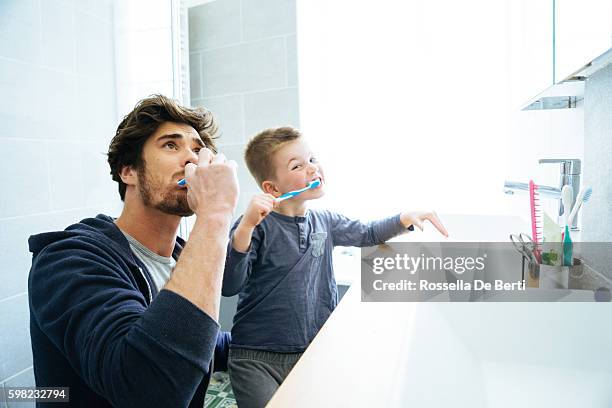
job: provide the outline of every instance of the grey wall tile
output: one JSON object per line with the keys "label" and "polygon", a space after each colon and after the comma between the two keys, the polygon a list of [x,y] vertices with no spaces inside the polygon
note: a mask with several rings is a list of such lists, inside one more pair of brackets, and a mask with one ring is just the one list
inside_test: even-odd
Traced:
{"label": "grey wall tile", "polygon": [[[34,369],[30,368],[18,375],[5,382],[5,387],[31,387],[35,386],[35,382],[33,370]],[[33,402],[7,402],[7,408],[35,408],[36,404]]]}
{"label": "grey wall tile", "polygon": [[6,145],[10,145],[10,149],[0,149],[0,162],[5,170],[0,173],[0,185],[10,186],[10,194],[5,194],[0,203],[0,218],[25,215],[40,212],[48,211],[50,207],[50,198],[46,159],[46,142],[27,140],[12,139],[9,141],[2,141]]}
{"label": "grey wall tile", "polygon": [[30,387],[35,386],[35,379],[33,369],[33,367],[31,367],[17,375],[5,381],[5,386],[12,387]]}
{"label": "grey wall tile", "polygon": [[0,59],[0,95],[4,96],[0,101],[0,119],[4,125],[0,127],[0,137],[39,137],[43,126],[40,114],[42,105],[41,100],[41,80],[43,70],[28,64]]}
{"label": "grey wall tile", "polygon": [[51,202],[51,209],[55,210],[84,207],[84,190],[84,180],[82,168],[80,142],[59,141],[49,143],[47,151],[48,156]]}
{"label": "grey wall tile", "polygon": [[242,184],[241,186],[240,196],[234,214],[234,221],[236,221],[245,211],[250,201],[254,195],[259,193],[262,191],[245,191]]}
{"label": "grey wall tile", "polygon": [[82,169],[83,175],[85,195],[85,206],[90,207],[94,207],[98,205],[110,203],[115,203],[120,200],[117,182],[113,181],[110,174],[110,168],[108,164],[106,155],[108,144],[104,142],[83,142],[81,145],[81,156],[83,165]]}
{"label": "grey wall tile", "polygon": [[262,38],[287,34],[291,34],[296,32],[296,4],[295,0],[242,0],[243,28],[245,41],[260,39]]}
{"label": "grey wall tile", "polygon": [[225,46],[238,43],[241,39],[240,0],[224,0],[210,2],[202,5],[190,8],[188,12],[189,25],[189,37],[190,51],[194,51]]}
{"label": "grey wall tile", "polygon": [[42,122],[44,127],[40,132],[45,132],[36,136],[48,139],[72,139],[77,137],[77,127],[74,122],[75,113],[78,112],[77,99],[77,83],[76,79],[73,75],[55,71],[43,70],[41,73],[40,93],[41,97],[41,108],[37,115]]}
{"label": "grey wall tile", "polygon": [[298,91],[296,87],[278,90],[245,94],[245,130],[248,138],[252,137],[256,133],[266,128],[289,125],[295,127],[299,127],[299,108]]}
{"label": "grey wall tile", "polygon": [[42,60],[43,64],[52,68],[73,73],[76,65],[75,54],[75,17],[74,8],[68,6],[64,4],[50,1],[41,1],[42,19]]}
{"label": "grey wall tile", "polygon": [[31,346],[29,334],[29,318],[28,299],[26,294],[8,299],[0,302],[0,382],[33,365],[32,360]]}
{"label": "grey wall tile", "polygon": [[7,406],[9,408],[35,408],[36,406],[35,402],[9,402]]}
{"label": "grey wall tile", "polygon": [[[610,177],[612,173],[612,164],[610,160],[612,156],[612,118],[610,114],[612,107],[612,66],[608,66],[595,74],[586,82],[584,105],[584,141],[583,186],[591,186],[593,190],[591,198],[582,208],[582,226],[581,241],[592,242],[612,242],[612,232],[610,228],[612,224],[612,183]],[[599,245],[590,246],[584,245],[581,249],[581,257],[595,270],[604,272],[608,271],[608,278],[612,278],[609,273],[612,254],[602,252]]]}
{"label": "grey wall tile", "polygon": [[202,97],[202,82],[201,61],[201,57],[200,53],[191,53],[189,57],[190,84],[190,95],[191,99],[197,99]]}
{"label": "grey wall tile", "polygon": [[113,75],[114,71],[114,56],[113,27],[111,24],[103,22],[99,19],[88,14],[77,12],[76,17],[76,32],[80,34],[76,36],[76,63],[77,73],[91,77],[108,77]]}
{"label": "grey wall tile", "polygon": [[87,217],[93,217],[100,213],[108,215],[117,218],[121,213],[123,209],[123,203],[120,199],[116,187],[113,196],[114,197],[112,201],[104,203],[100,203],[88,210],[87,211],[82,218]]}
{"label": "grey wall tile", "polygon": [[11,402],[6,406],[9,408],[35,408],[36,406],[35,402]]}
{"label": "grey wall tile", "polygon": [[96,18],[103,22],[108,23],[112,23],[113,11],[113,0],[74,0],[74,4],[77,10],[81,13],[87,14]]}
{"label": "grey wall tile", "polygon": [[219,121],[221,132],[221,136],[217,141],[217,145],[222,146],[230,144],[237,144],[244,143],[244,130],[243,99],[243,95],[233,95],[231,96],[201,99],[200,104],[213,112]]}
{"label": "grey wall tile", "polygon": [[204,82],[203,91],[206,98],[225,94],[260,90],[283,87],[285,83],[286,68],[285,59],[285,49],[284,38],[276,38],[208,51],[202,54],[202,73]]}
{"label": "grey wall tile", "polygon": [[244,193],[248,193],[259,192],[259,188],[250,173],[243,158],[244,146],[227,146],[222,150],[228,159],[237,161],[238,166],[237,173],[240,186],[241,198]]}
{"label": "grey wall tile", "polygon": [[236,312],[238,299],[238,295],[230,297],[221,297],[220,308],[219,321],[220,329],[224,331],[231,331],[233,324],[233,318]]}
{"label": "grey wall tile", "polygon": [[0,2],[0,56],[25,61],[32,63],[40,63],[41,59],[41,45],[40,41],[41,33],[41,18],[39,5],[37,0],[4,0]]}
{"label": "grey wall tile", "polygon": [[[0,408],[7,408],[6,403],[6,401],[4,397],[4,393],[0,393]],[[4,384],[2,383],[0,383],[0,391],[4,390]]]}
{"label": "grey wall tile", "polygon": [[292,87],[296,87],[298,84],[298,64],[297,41],[297,35],[291,35],[286,37],[286,44],[287,78],[287,86]]}
{"label": "grey wall tile", "polygon": [[593,195],[582,211],[582,222],[583,226],[582,239],[586,241],[603,242],[612,242],[612,232],[609,227],[612,223],[612,183],[609,178],[612,173],[612,164],[610,160],[612,156],[612,118],[610,114],[612,107],[612,65],[608,67],[595,74],[586,84],[585,93],[585,129],[583,177],[583,185],[590,185],[593,189]]}
{"label": "grey wall tile", "polygon": [[[29,251],[28,238],[32,235],[52,231],[60,231],[84,218],[95,216],[99,212],[111,213],[110,215],[117,214],[117,211],[107,211],[106,207],[100,205],[94,208],[84,208],[52,213],[48,213],[32,216],[20,217],[0,220],[0,246],[3,250],[3,266],[0,270],[0,300],[27,291],[27,279],[31,265],[32,255]],[[4,310],[0,306],[0,311]]]}
{"label": "grey wall tile", "polygon": [[108,78],[104,79],[79,78],[77,85],[77,112],[73,117],[71,123],[76,126],[76,137],[81,140],[86,141],[100,141],[105,142],[107,147],[115,133],[119,123],[116,118],[115,91],[114,81]]}
{"label": "grey wall tile", "polygon": [[29,216],[16,218],[0,220],[0,246],[3,250],[4,265],[0,270],[0,281],[4,283],[0,287],[0,300],[27,291],[27,278],[31,264],[31,255],[28,248],[28,239],[30,235],[45,231],[45,221],[42,216]]}
{"label": "grey wall tile", "polygon": [[95,11],[95,15],[103,21],[110,23],[108,24],[113,24],[114,13],[114,0],[97,0],[95,3],[96,7]]}

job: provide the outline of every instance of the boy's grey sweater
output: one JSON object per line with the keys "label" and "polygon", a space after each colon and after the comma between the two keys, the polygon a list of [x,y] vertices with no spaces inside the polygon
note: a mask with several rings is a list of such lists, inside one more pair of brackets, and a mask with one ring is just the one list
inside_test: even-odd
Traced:
{"label": "boy's grey sweater", "polygon": [[[336,284],[333,271],[332,251],[335,246],[350,246],[365,247],[379,244],[405,231],[398,215],[366,224],[326,210],[308,210],[305,216],[287,216],[272,211],[255,229],[248,253],[242,253],[234,250],[230,239],[223,283],[223,296],[240,294],[232,332],[232,347],[246,348],[279,352],[300,352],[305,350],[338,303]],[[239,218],[230,232],[231,237],[239,223]]]}

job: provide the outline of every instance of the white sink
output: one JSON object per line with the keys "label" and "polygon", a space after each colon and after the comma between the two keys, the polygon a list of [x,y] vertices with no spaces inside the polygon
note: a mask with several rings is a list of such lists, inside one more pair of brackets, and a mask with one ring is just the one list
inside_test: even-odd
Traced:
{"label": "white sink", "polygon": [[428,222],[425,223],[425,228],[423,232],[416,230],[412,233],[401,235],[390,241],[394,242],[445,242],[509,242],[509,234],[523,232],[531,235],[530,223],[518,216],[495,215],[472,215],[450,214],[439,214],[439,217],[449,233],[449,239],[445,238]]}

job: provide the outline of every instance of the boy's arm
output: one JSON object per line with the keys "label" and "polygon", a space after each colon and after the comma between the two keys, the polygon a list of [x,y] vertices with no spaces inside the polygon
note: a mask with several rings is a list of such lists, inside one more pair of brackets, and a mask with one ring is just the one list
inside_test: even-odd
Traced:
{"label": "boy's arm", "polygon": [[248,279],[251,271],[251,266],[257,257],[260,239],[259,234],[256,228],[272,210],[276,204],[274,197],[268,194],[261,194],[253,197],[246,210],[244,215],[236,222],[230,233],[230,241],[228,247],[227,256],[223,281],[222,296],[232,296],[240,292],[242,288]]}
{"label": "boy's arm", "polygon": [[448,233],[440,221],[435,212],[405,212],[394,216],[368,223],[363,223],[359,221],[350,219],[339,214],[329,213],[330,223],[334,245],[347,246],[355,246],[360,247],[378,245],[404,232],[414,230],[414,225],[423,230],[423,221],[428,220],[444,235],[448,237]]}
{"label": "boy's arm", "polygon": [[238,294],[242,289],[250,276],[252,264],[257,258],[260,240],[259,233],[257,230],[248,238],[249,244],[246,251],[239,251],[235,249],[233,243],[236,232],[240,224],[241,218],[234,225],[230,233],[230,240],[228,245],[222,289],[222,295],[228,297]]}
{"label": "boy's arm", "polygon": [[406,227],[402,223],[400,219],[400,214],[380,220],[364,223],[358,220],[351,219],[339,214],[328,212],[331,232],[334,246],[347,246],[364,247],[377,245],[383,243],[389,239],[406,231]]}

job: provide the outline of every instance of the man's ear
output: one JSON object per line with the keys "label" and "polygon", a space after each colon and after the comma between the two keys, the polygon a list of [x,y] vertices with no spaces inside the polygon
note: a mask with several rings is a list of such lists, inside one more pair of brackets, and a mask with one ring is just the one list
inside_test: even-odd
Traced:
{"label": "man's ear", "polygon": [[262,182],[261,186],[263,191],[268,194],[272,194],[272,195],[276,196],[280,195],[280,191],[277,188],[276,184],[271,181],[267,180]]}
{"label": "man's ear", "polygon": [[136,170],[131,166],[124,166],[121,170],[119,174],[121,179],[124,184],[129,185],[136,185],[137,180],[138,176]]}

